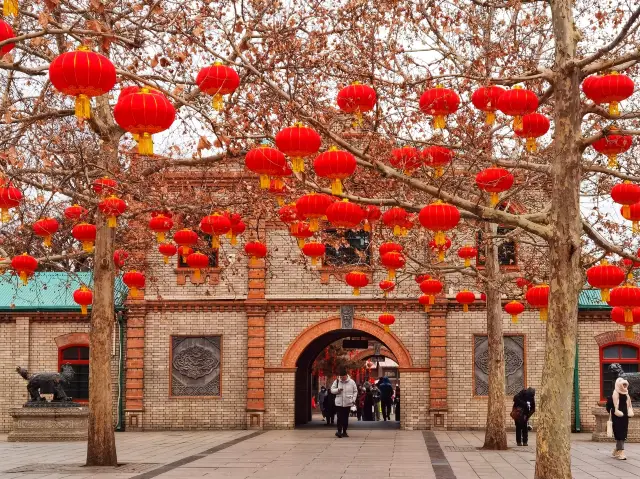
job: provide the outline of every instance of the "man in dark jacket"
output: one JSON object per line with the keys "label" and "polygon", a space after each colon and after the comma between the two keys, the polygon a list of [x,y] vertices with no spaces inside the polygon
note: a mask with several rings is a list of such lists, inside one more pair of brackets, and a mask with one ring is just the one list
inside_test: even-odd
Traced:
{"label": "man in dark jacket", "polygon": [[382,414],[385,421],[390,420],[392,401],[394,391],[389,379],[386,376],[380,379],[378,385],[378,389],[380,390],[382,406]]}
{"label": "man in dark jacket", "polygon": [[514,396],[514,402],[512,414],[517,415],[514,419],[516,428],[516,441],[518,446],[528,446],[528,421],[535,411],[535,388],[528,388],[522,390]]}

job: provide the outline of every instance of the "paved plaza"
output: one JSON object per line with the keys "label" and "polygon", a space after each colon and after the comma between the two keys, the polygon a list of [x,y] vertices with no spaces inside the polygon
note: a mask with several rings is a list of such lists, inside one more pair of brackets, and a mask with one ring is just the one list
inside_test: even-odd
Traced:
{"label": "paved plaza", "polygon": [[[337,439],[333,429],[320,427],[299,430],[257,432],[251,431],[206,431],[127,433],[117,434],[119,459],[122,464],[119,468],[87,468],[82,466],[86,450],[86,443],[8,443],[5,436],[0,436],[0,477],[8,479],[71,479],[94,478],[98,479],[207,478],[277,478],[342,479],[374,478],[504,479],[533,477],[535,454],[535,433],[530,438],[530,447],[517,449],[510,436],[510,450],[502,452],[487,452],[476,449],[482,445],[483,432],[459,432],[403,431],[386,428],[366,429],[354,426],[349,438]],[[572,449],[574,478],[640,478],[640,445],[630,444],[627,449],[628,461],[618,461],[610,457],[611,445],[590,442],[590,434],[573,435]]]}

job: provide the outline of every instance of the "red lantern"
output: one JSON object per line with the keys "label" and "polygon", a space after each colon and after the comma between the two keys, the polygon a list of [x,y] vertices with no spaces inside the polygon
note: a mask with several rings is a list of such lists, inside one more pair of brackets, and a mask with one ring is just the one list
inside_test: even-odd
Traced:
{"label": "red lantern", "polygon": [[463,304],[463,311],[468,313],[469,309],[469,304],[472,304],[475,300],[475,295],[473,292],[466,290],[460,292],[456,295],[456,299],[458,303]]}
{"label": "red lantern", "polygon": [[83,285],[77,290],[73,292],[73,298],[76,303],[80,305],[81,309],[81,315],[87,315],[87,306],[92,305],[93,298],[92,291],[88,288]]}
{"label": "red lantern", "polygon": [[357,296],[360,294],[360,289],[366,287],[369,282],[367,275],[363,272],[359,271],[351,271],[345,275],[345,282],[354,289],[352,295]]}
{"label": "red lantern", "polygon": [[177,254],[177,248],[174,244],[170,243],[163,243],[158,244],[158,250],[163,257],[164,263],[167,264],[169,263],[169,258]]}
{"label": "red lantern", "polygon": [[422,165],[422,160],[419,152],[415,147],[405,146],[401,148],[396,148],[392,150],[392,154],[390,162],[393,167],[403,170],[405,175],[409,176]]}
{"label": "red lantern", "polygon": [[499,193],[506,191],[512,187],[514,182],[514,176],[506,169],[493,166],[479,172],[476,176],[476,183],[479,189],[491,193],[491,205],[496,206],[499,201]]}
{"label": "red lantern", "polygon": [[396,276],[396,271],[404,267],[406,262],[406,260],[402,253],[395,251],[391,251],[381,256],[380,261],[383,266],[388,270],[388,278],[386,279],[393,280]]}
{"label": "red lantern", "polygon": [[419,305],[420,304],[424,307],[424,311],[427,312],[429,311],[432,304],[433,304],[431,296],[424,294],[418,298]]}
{"label": "red lantern", "polygon": [[444,261],[446,253],[453,243],[449,237],[445,237],[445,243],[442,245],[437,245],[434,239],[429,242],[429,246],[433,252],[438,254],[438,261],[440,262]]}
{"label": "red lantern", "polygon": [[186,261],[188,267],[194,269],[194,282],[198,283],[201,281],[202,275],[201,270],[209,267],[209,260],[208,256],[197,251],[192,253],[187,256]]}
{"label": "red lantern", "polygon": [[520,277],[516,279],[516,285],[521,289],[526,289],[533,284],[528,280],[526,278]]}
{"label": "red lantern", "polygon": [[498,109],[508,116],[514,116],[513,127],[513,131],[518,132],[523,128],[522,117],[528,114],[534,113],[538,107],[539,102],[536,94],[530,90],[524,89],[520,86],[515,86],[513,89],[505,91],[498,99]]}
{"label": "red lantern", "polygon": [[220,249],[220,244],[219,237],[228,233],[231,228],[231,222],[227,217],[218,213],[214,213],[214,214],[206,216],[200,221],[200,230],[211,236],[211,249]]}
{"label": "red lantern", "polygon": [[371,231],[374,223],[380,219],[382,214],[380,210],[377,206],[373,205],[369,205],[364,208],[365,210],[365,218],[364,231],[369,232]]}
{"label": "red lantern", "polygon": [[144,288],[146,280],[144,274],[135,270],[131,270],[123,275],[123,281],[130,291],[131,298],[137,298],[141,296],[139,290]]}
{"label": "red lantern", "polygon": [[120,98],[113,110],[114,117],[119,126],[130,133],[138,136],[138,154],[153,156],[153,144],[152,135],[167,130],[174,122],[176,113],[173,105],[166,97],[158,92],[151,92],[149,88],[143,87],[137,91]]}
{"label": "red lantern", "polygon": [[403,208],[397,207],[393,207],[382,214],[382,221],[388,228],[392,228],[394,236],[405,236],[407,233],[408,218],[408,214]]}
{"label": "red lantern", "polygon": [[114,252],[113,258],[115,266],[120,269],[120,268],[124,267],[126,261],[129,257],[129,253],[124,250],[120,250],[120,249]]}
{"label": "red lantern", "polygon": [[0,180],[0,223],[10,222],[10,216],[9,209],[19,206],[21,200],[23,195],[19,189],[15,187],[9,182]]}
{"label": "red lantern", "polygon": [[11,265],[12,269],[16,272],[24,285],[28,285],[28,278],[32,276],[35,272],[38,266],[38,262],[37,259],[31,256],[26,253],[21,254],[23,255],[15,256],[11,261]]}
{"label": "red lantern", "polygon": [[587,280],[590,285],[601,290],[601,299],[605,302],[609,300],[610,294],[609,290],[621,284],[625,279],[625,272],[620,267],[608,264],[607,260],[603,260],[600,265],[594,266],[586,270]]}
{"label": "red lantern", "polygon": [[310,193],[299,198],[296,203],[297,214],[306,220],[309,220],[309,226],[312,232],[318,231],[319,227],[319,219],[326,216],[328,207],[333,203],[333,199],[330,196],[323,194]]}
{"label": "red lantern", "polygon": [[418,285],[424,281],[432,278],[431,277],[431,276],[427,274],[418,274],[420,275],[416,275],[415,278],[414,278]]}
{"label": "red lantern", "polygon": [[182,258],[183,262],[187,262],[186,261],[187,256],[193,252],[190,247],[196,244],[198,240],[198,235],[193,230],[189,229],[181,229],[174,234],[173,239],[175,243],[179,245],[179,253]]}
{"label": "red lantern", "polygon": [[638,225],[640,221],[640,202],[629,205],[626,205],[621,208],[621,215],[626,219],[632,221],[632,232],[636,233],[640,232],[640,229]]}
{"label": "red lantern", "polygon": [[622,183],[616,184],[611,191],[611,196],[614,202],[623,205],[623,215],[629,215],[629,205],[640,202],[640,186],[634,184],[627,180]]}
{"label": "red lantern", "polygon": [[87,119],[91,118],[90,107],[90,98],[104,95],[112,89],[116,82],[116,71],[114,66],[108,58],[98,53],[92,52],[89,47],[82,45],[76,51],[63,53],[54,59],[49,66],[49,78],[54,87],[59,91],[64,94],[76,97],[75,104],[75,116],[80,119]]}
{"label": "red lantern", "polygon": [[290,225],[290,234],[297,239],[299,248],[303,248],[305,244],[305,240],[313,236],[314,233],[311,230],[308,224],[303,222],[295,222]]}
{"label": "red lantern", "polygon": [[295,205],[286,205],[281,207],[278,211],[278,215],[281,221],[286,224],[290,224],[294,222],[297,218],[297,211]]}
{"label": "red lantern", "polygon": [[[420,288],[423,293],[429,297],[429,305],[433,305],[435,302],[435,295],[440,294],[443,288],[443,284],[439,280],[432,278],[424,280],[420,284]],[[427,310],[425,307],[425,311]]]}
{"label": "red lantern", "polygon": [[244,233],[246,226],[244,222],[241,220],[236,223],[232,223],[231,229],[228,235],[230,238],[230,244],[233,246],[237,245],[237,237]]}
{"label": "red lantern", "polygon": [[435,232],[435,242],[437,246],[443,246],[447,240],[444,232],[452,229],[456,227],[460,220],[460,213],[457,207],[441,202],[439,200],[421,209],[419,216],[419,220],[422,226],[430,230]]}
{"label": "red lantern", "polygon": [[631,311],[631,315],[627,315],[624,308],[620,307],[613,307],[611,313],[611,317],[613,321],[619,324],[625,328],[625,338],[630,339],[634,338],[633,326],[640,323],[640,308],[633,308]]}
{"label": "red lantern", "polygon": [[480,295],[480,300],[484,302],[486,302],[487,297],[485,293],[483,292],[481,292]]}
{"label": "red lantern", "polygon": [[586,78],[582,84],[582,88],[586,96],[596,104],[609,104],[609,114],[614,117],[620,116],[619,102],[628,98],[633,94],[634,88],[634,82],[627,76],[616,72],[612,72],[601,76],[591,76]]}
{"label": "red lantern", "polygon": [[[0,19],[0,43],[10,39],[15,38],[15,34],[10,24]],[[13,50],[16,44],[12,42],[4,45],[0,48],[0,57],[1,57]]]}
{"label": "red lantern", "polygon": [[515,325],[518,321],[518,315],[523,313],[525,309],[524,305],[517,301],[513,300],[505,305],[504,308],[505,312],[511,315],[511,320]]}
{"label": "red lantern", "polygon": [[529,305],[534,308],[540,309],[540,317],[541,321],[547,321],[548,317],[549,291],[549,286],[545,284],[541,284],[530,287],[526,292],[525,297]]}
{"label": "red lantern", "polygon": [[249,242],[246,244],[244,249],[246,254],[250,257],[250,265],[254,267],[258,267],[258,259],[264,258],[267,254],[267,248],[265,244],[256,240],[255,242]]}
{"label": "red lantern", "polygon": [[458,250],[458,256],[464,260],[465,267],[469,267],[471,264],[471,259],[476,258],[478,252],[476,248],[472,246],[464,246]]}
{"label": "red lantern", "polygon": [[[607,134],[593,143],[592,145],[595,150],[600,153],[607,156],[609,161],[607,166],[611,168],[617,167],[617,155],[625,152],[629,150],[633,143],[633,138],[629,135],[621,135],[613,133],[615,134]],[[614,132],[619,129],[613,126],[608,129]]]}
{"label": "red lantern", "polygon": [[390,252],[396,252],[400,253],[403,251],[403,247],[399,244],[391,242],[384,242],[386,243],[382,243],[379,247],[379,254],[381,257]]}
{"label": "red lantern", "polygon": [[278,149],[291,158],[293,171],[296,173],[300,173],[304,171],[304,157],[315,154],[319,150],[321,143],[321,138],[319,134],[311,128],[303,126],[302,123],[296,123],[293,127],[289,127],[282,130],[276,135],[275,140]]}
{"label": "red lantern", "polygon": [[435,169],[435,177],[438,178],[442,176],[444,167],[453,161],[454,153],[452,150],[441,146],[434,145],[426,147],[422,150],[421,155],[423,162],[427,166]]}
{"label": "red lantern", "polygon": [[100,202],[98,206],[101,211],[104,215],[108,217],[108,221],[107,224],[109,228],[115,228],[117,225],[117,217],[121,216],[126,210],[126,203],[121,199],[116,196],[111,196],[104,199]]}
{"label": "red lantern", "polygon": [[379,282],[379,286],[382,291],[383,291],[383,295],[385,298],[387,297],[389,292],[393,291],[395,288],[395,282],[390,280],[383,280]]}
{"label": "red lantern", "polygon": [[325,255],[326,249],[325,245],[321,243],[317,242],[311,242],[303,245],[302,250],[303,254],[311,258],[311,263],[313,266],[317,265],[320,259]]}
{"label": "red lantern", "polygon": [[213,96],[212,103],[213,108],[217,111],[221,111],[224,106],[223,95],[232,94],[238,87],[240,83],[240,78],[236,71],[231,68],[224,65],[220,62],[215,62],[214,65],[202,68],[199,72],[196,78],[196,83],[200,91]]}
{"label": "red lantern", "polygon": [[58,221],[53,218],[47,218],[49,217],[40,219],[33,224],[33,230],[34,234],[43,238],[43,243],[45,247],[50,247],[51,243],[52,235],[56,233],[59,227]]}
{"label": "red lantern", "polygon": [[349,86],[341,89],[338,94],[337,99],[338,106],[344,113],[354,114],[354,118],[353,127],[361,127],[363,123],[362,113],[367,112],[373,109],[376,103],[376,93],[374,89],[367,85],[363,85],[356,81]]}
{"label": "red lantern", "polygon": [[79,220],[79,219],[84,216],[89,212],[85,208],[77,204],[67,207],[64,211],[64,215],[67,219],[75,221]]}
{"label": "red lantern", "polygon": [[285,185],[281,180],[274,179],[274,180],[270,182],[269,193],[275,196],[279,207],[284,205],[284,198],[286,194]]}
{"label": "red lantern", "polygon": [[384,326],[384,329],[385,333],[389,333],[390,329],[390,326],[394,324],[395,322],[395,316],[392,314],[388,313],[384,313],[380,315],[378,319],[380,323]]}
{"label": "red lantern", "polygon": [[151,217],[149,224],[149,229],[153,231],[156,235],[157,242],[161,243],[165,241],[165,234],[169,232],[172,228],[174,223],[172,219],[164,214],[160,213]]}
{"label": "red lantern", "polygon": [[323,178],[327,178],[332,180],[331,189],[333,195],[343,195],[342,181],[354,174],[356,167],[356,159],[352,154],[344,150],[340,150],[333,145],[329,150],[317,156],[313,164],[316,175]]}
{"label": "red lantern", "polygon": [[640,288],[629,284],[626,284],[622,286],[614,288],[610,291],[610,297],[608,301],[608,304],[613,307],[621,307],[624,311],[624,318],[626,322],[633,322],[633,309],[639,307],[640,307]]}
{"label": "red lantern", "polygon": [[260,187],[263,189],[269,189],[271,181],[270,177],[282,172],[286,166],[286,158],[282,152],[265,144],[260,147],[251,149],[245,156],[245,167],[251,171],[260,175]]}
{"label": "red lantern", "polygon": [[522,116],[522,126],[521,130],[515,131],[516,136],[522,138],[526,138],[526,148],[528,152],[537,152],[537,147],[536,138],[542,137],[549,131],[550,125],[550,121],[543,115],[539,113],[533,113]]}
{"label": "red lantern", "polygon": [[193,248],[192,248],[188,246],[180,246],[177,248],[177,252],[180,257],[181,258],[183,263],[186,263],[187,257],[194,252]]}
{"label": "red lantern", "polygon": [[95,225],[82,222],[76,225],[72,230],[72,236],[78,241],[82,243],[83,250],[88,253],[92,253],[93,251],[97,230]]}
{"label": "red lantern", "polygon": [[441,85],[437,85],[436,87],[425,91],[420,98],[419,103],[420,108],[423,113],[434,116],[433,127],[437,129],[443,129],[446,125],[445,116],[451,114],[455,113],[458,109],[461,100],[455,91],[445,88]]}
{"label": "red lantern", "polygon": [[346,198],[342,201],[338,201],[331,204],[326,210],[326,216],[329,222],[334,226],[338,228],[348,228],[352,229],[357,228],[364,218],[365,214],[364,210],[358,205],[354,203],[350,203]]}
{"label": "red lantern", "polygon": [[92,182],[92,187],[95,193],[101,196],[106,196],[114,194],[118,186],[118,182],[112,178],[106,177],[98,178]]}
{"label": "red lantern", "polygon": [[495,122],[495,112],[497,111],[498,99],[505,91],[503,88],[496,86],[489,86],[487,87],[481,87],[472,94],[471,101],[476,108],[486,113],[485,125],[493,125]]}

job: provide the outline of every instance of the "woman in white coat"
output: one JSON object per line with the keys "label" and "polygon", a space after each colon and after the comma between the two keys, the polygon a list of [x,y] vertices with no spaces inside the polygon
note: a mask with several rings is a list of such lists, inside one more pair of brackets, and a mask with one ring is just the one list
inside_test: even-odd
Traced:
{"label": "woman in white coat", "polygon": [[354,405],[357,397],[358,391],[356,383],[349,376],[345,368],[342,368],[339,372],[339,377],[333,383],[331,387],[331,393],[335,395],[335,403],[337,414],[337,431],[335,435],[339,438],[345,437],[349,437],[347,433],[350,408]]}

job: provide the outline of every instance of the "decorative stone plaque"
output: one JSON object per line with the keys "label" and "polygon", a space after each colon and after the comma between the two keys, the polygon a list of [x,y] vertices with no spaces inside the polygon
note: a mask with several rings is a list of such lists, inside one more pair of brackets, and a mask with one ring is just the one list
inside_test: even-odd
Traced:
{"label": "decorative stone plaque", "polygon": [[355,309],[354,305],[344,305],[346,306],[341,306],[340,310],[341,322],[341,329],[353,329],[353,324]]}
{"label": "decorative stone plaque", "polygon": [[192,337],[187,336],[171,336],[171,373],[170,384],[171,396],[221,396],[220,382],[221,362],[221,336],[213,336]]}
{"label": "decorative stone plaque", "polygon": [[[518,335],[513,335],[503,337],[504,345],[505,367],[505,394],[512,397],[525,387],[524,340],[524,336]],[[474,394],[477,396],[488,396],[488,391],[489,356],[488,345],[488,337],[484,335],[476,335],[474,338]]]}

